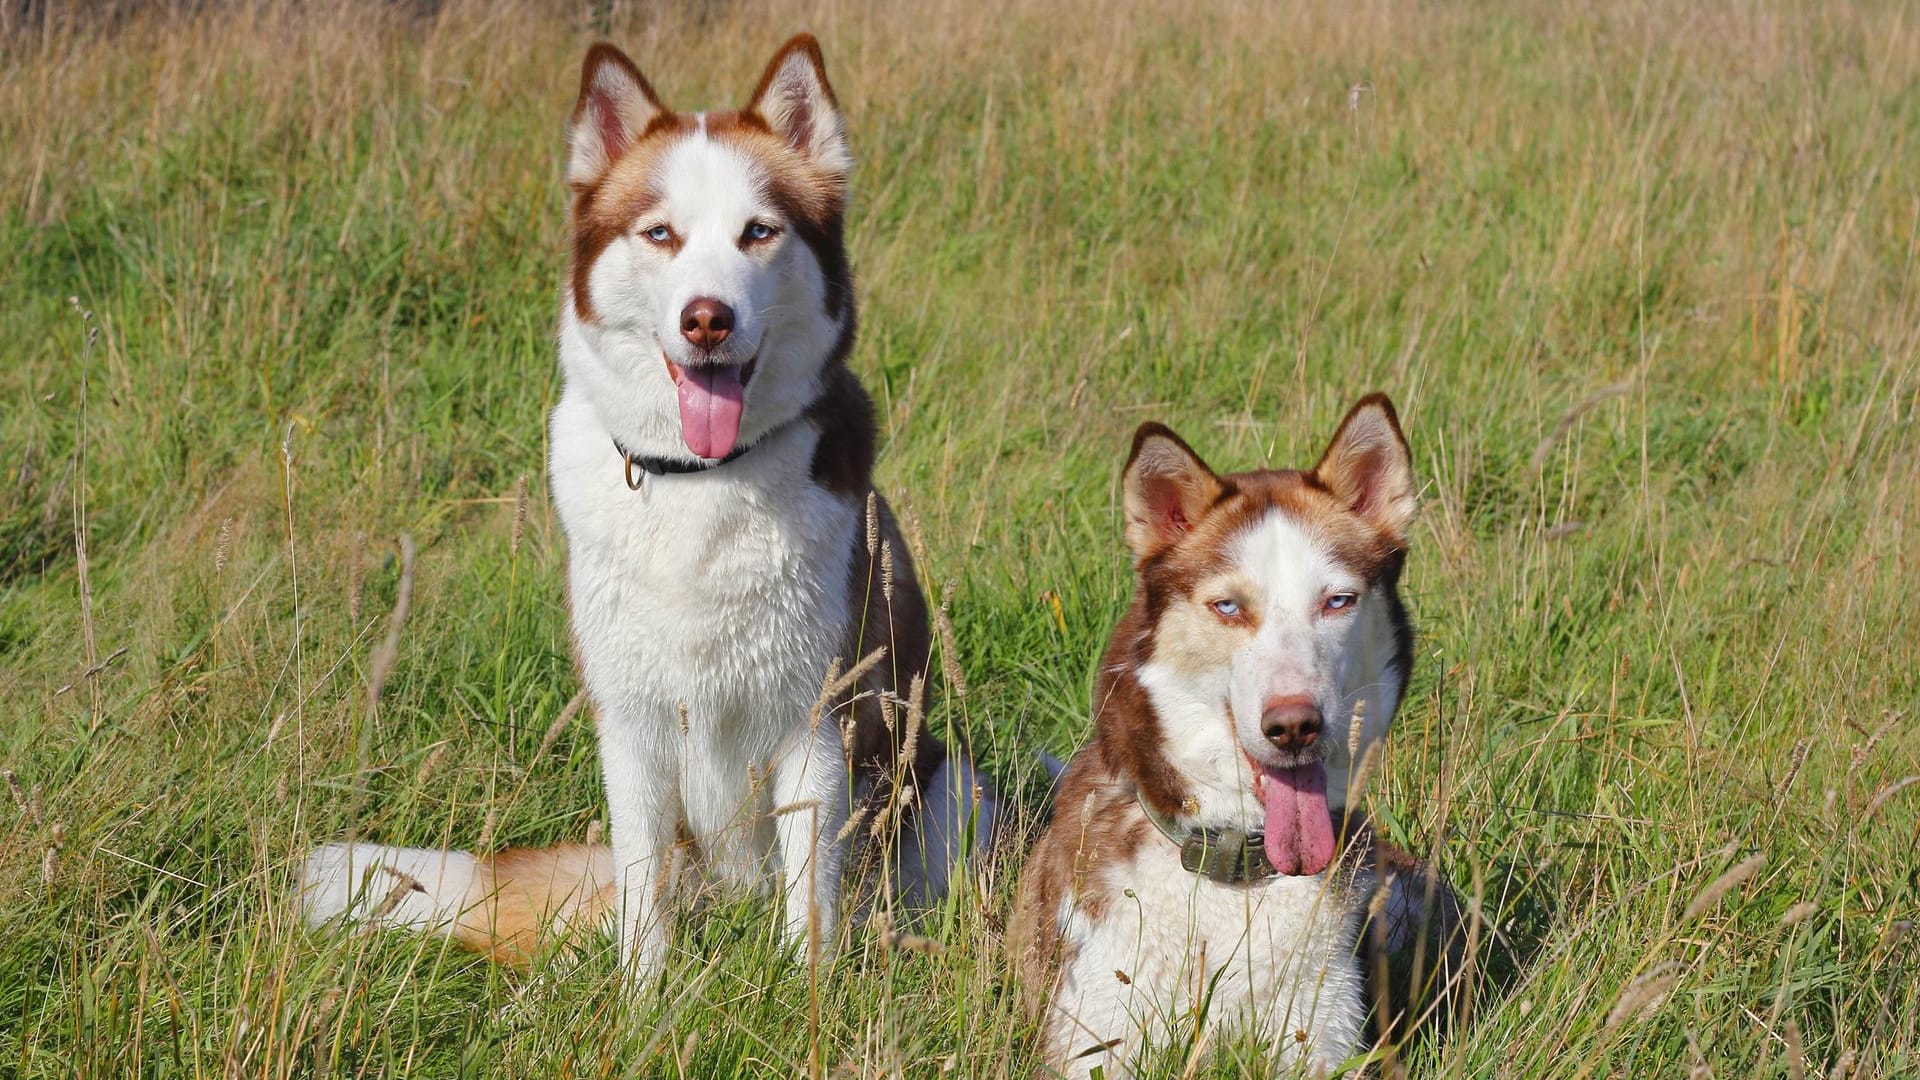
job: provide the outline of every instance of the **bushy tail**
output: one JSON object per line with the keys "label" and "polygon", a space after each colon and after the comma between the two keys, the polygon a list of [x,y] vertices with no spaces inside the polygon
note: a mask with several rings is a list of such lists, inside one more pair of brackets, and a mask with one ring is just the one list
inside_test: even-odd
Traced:
{"label": "bushy tail", "polygon": [[[489,856],[457,851],[342,842],[325,845],[308,855],[299,877],[298,902],[303,920],[312,927],[338,922],[439,934],[503,963],[525,965],[546,940],[578,930],[609,930],[618,895],[612,854],[609,847],[567,844],[535,849],[509,849]],[[991,786],[963,755],[951,753],[918,794],[919,805],[899,838],[895,886],[910,903],[935,904],[987,856],[998,834],[999,801]]]}
{"label": "bushy tail", "polygon": [[989,781],[975,770],[970,759],[953,750],[917,792],[917,808],[910,825],[898,838],[896,891],[911,903],[936,904],[957,886],[970,867],[983,862],[998,836],[999,799]]}
{"label": "bushy tail", "polygon": [[459,851],[394,847],[362,843],[334,843],[310,853],[300,874],[299,903],[303,919],[312,927],[339,920],[450,936],[459,944],[504,963],[524,965],[544,940],[583,925],[597,927],[610,911],[615,893],[612,854],[608,847],[567,844],[537,849],[510,849],[482,857]]}

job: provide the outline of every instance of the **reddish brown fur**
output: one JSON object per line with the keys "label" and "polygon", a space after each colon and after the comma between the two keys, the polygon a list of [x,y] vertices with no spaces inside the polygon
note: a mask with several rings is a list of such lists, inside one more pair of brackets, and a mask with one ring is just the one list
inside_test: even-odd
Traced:
{"label": "reddish brown fur", "polygon": [[1057,920],[1064,900],[1071,895],[1090,920],[1104,920],[1112,896],[1102,890],[1087,888],[1088,880],[1104,867],[1129,862],[1142,843],[1149,841],[1151,826],[1136,807],[1127,767],[1110,759],[1111,744],[1097,738],[1072,761],[1056,792],[1054,816],[1023,867],[1015,911],[1008,932],[1009,950],[1021,990],[1023,1007],[1031,1018],[1039,1016],[1058,966],[1072,958],[1063,955]]}
{"label": "reddish brown fur", "polygon": [[[817,41],[802,34],[783,47],[769,63],[745,109],[705,113],[704,124],[708,137],[731,146],[762,165],[767,193],[797,237],[811,249],[826,279],[826,312],[832,319],[849,314],[837,359],[850,348],[853,333],[851,272],[844,244],[845,176],[823,169],[788,139],[773,131],[759,109],[781,65],[795,52],[805,52],[813,64],[828,102],[836,100],[825,75]],[[628,231],[662,197],[655,186],[658,162],[677,141],[699,130],[695,118],[666,109],[630,60],[615,47],[602,43],[591,48],[584,64],[580,94],[570,121],[577,128],[589,114],[597,66],[613,62],[632,78],[655,113],[637,136],[609,149],[609,165],[595,177],[575,184],[571,216],[573,237],[568,282],[575,313],[582,321],[597,322],[587,287],[593,264],[611,242]]]}
{"label": "reddish brown fur", "polygon": [[[1198,586],[1229,571],[1233,537],[1278,509],[1314,533],[1391,604],[1402,657],[1411,655],[1411,637],[1395,589],[1405,554],[1404,523],[1371,513],[1364,519],[1345,498],[1355,491],[1356,463],[1333,452],[1361,409],[1384,408],[1395,438],[1401,437],[1391,406],[1381,394],[1358,402],[1314,471],[1265,470],[1221,476],[1215,473],[1174,433],[1158,424],[1142,425],[1125,471],[1126,538],[1135,555],[1135,593],[1101,660],[1094,700],[1094,738],[1069,767],[1058,792],[1055,818],[1040,838],[1023,876],[1012,933],[1015,960],[1027,1007],[1037,1016],[1061,963],[1058,914],[1068,894],[1087,918],[1099,922],[1111,898],[1082,886],[1106,866],[1130,860],[1141,842],[1151,842],[1151,826],[1135,804],[1136,794],[1165,814],[1176,814],[1188,795],[1187,783],[1164,755],[1160,720],[1136,672],[1155,655],[1155,633],[1170,605],[1193,594]],[[1374,850],[1367,833],[1363,858],[1368,865],[1385,854]]]}
{"label": "reddish brown fur", "polygon": [[[804,416],[823,433],[816,445],[810,468],[812,481],[846,498],[863,501],[871,488],[871,477],[878,450],[878,431],[873,402],[856,377],[843,364],[835,363],[824,373],[822,393],[808,408]],[[856,556],[856,562],[864,562],[865,554],[863,549]]]}
{"label": "reddish brown fur", "polygon": [[[1405,553],[1404,540],[1381,532],[1355,516],[1314,472],[1270,469],[1218,477],[1194,456],[1193,461],[1204,475],[1187,482],[1190,498],[1170,536],[1148,538],[1137,546],[1136,588],[1132,604],[1114,633],[1101,664],[1101,684],[1096,697],[1096,741],[1105,747],[1105,756],[1138,784],[1150,803],[1163,812],[1175,812],[1187,794],[1181,780],[1163,759],[1160,725],[1133,673],[1154,657],[1154,632],[1173,601],[1193,595],[1198,585],[1231,570],[1232,539],[1277,509],[1319,536],[1339,559],[1376,587],[1395,585]],[[1148,425],[1136,440],[1135,459],[1148,439],[1163,436],[1178,439],[1159,425]],[[1129,539],[1137,533],[1130,521]]]}
{"label": "reddish brown fur", "polygon": [[[810,469],[813,482],[857,504],[867,498],[877,451],[878,431],[872,400],[843,361],[852,348],[856,323],[850,267],[844,247],[845,176],[823,169],[770,126],[756,106],[763,101],[781,65],[797,50],[807,54],[831,103],[817,42],[803,34],[775,54],[746,109],[705,114],[707,137],[730,144],[763,166],[768,197],[819,262],[826,282],[825,310],[844,325],[822,376],[822,393],[802,415],[820,431]],[[929,731],[916,735],[911,760],[900,761],[907,735],[903,708],[892,731],[883,721],[877,695],[908,696],[915,677],[931,679],[929,613],[906,546],[886,501],[877,500],[879,536],[892,549],[892,603],[888,603],[877,556],[869,560],[861,534],[850,563],[853,608],[843,663],[850,665],[884,644],[889,657],[834,706],[854,709],[853,762],[874,785],[875,800],[897,797],[896,775],[911,787],[937,770],[947,757],[946,746]],[[600,923],[613,899],[611,853],[605,846],[560,845],[552,848],[508,850],[487,858],[453,931],[458,943],[504,963],[523,965],[556,927]],[[598,256],[660,201],[656,166],[674,143],[697,130],[694,118],[666,110],[632,62],[610,44],[589,50],[572,122],[577,128],[588,116],[598,64],[615,63],[636,85],[653,114],[631,138],[623,131],[599,174],[574,185],[569,290],[575,314],[584,321],[597,321],[586,284]],[[594,105],[596,118],[608,113],[605,105]]]}
{"label": "reddish brown fur", "polygon": [[[767,65],[745,109],[704,114],[706,137],[734,148],[762,165],[767,196],[819,263],[826,283],[825,314],[845,321],[823,377],[823,391],[803,415],[821,431],[810,470],[815,483],[850,499],[865,500],[877,451],[877,425],[870,396],[843,363],[856,334],[851,273],[844,246],[845,176],[821,167],[804,150],[812,118],[795,131],[776,134],[761,110],[782,66],[795,52],[806,55],[831,107],[836,101],[815,39],[801,34],[781,49]],[[588,114],[598,62],[619,63],[657,112],[637,139],[618,148],[607,168],[590,182],[577,185],[573,207],[574,243],[570,280],[575,311],[583,320],[595,319],[586,285],[593,263],[607,246],[660,201],[656,165],[675,143],[699,130],[694,118],[666,110],[628,59],[611,46],[599,45],[589,52],[572,121],[577,127]],[[894,555],[895,576],[891,609],[884,600],[879,571],[861,548],[853,553],[854,632],[844,661],[853,663],[879,645],[887,645],[891,656],[858,690],[905,693],[915,676],[926,674],[930,650],[926,605],[894,522],[883,501],[879,512]],[[884,730],[876,698],[869,692],[857,706],[855,760],[878,775],[891,776],[903,734]],[[927,777],[945,758],[940,740],[926,735],[917,740],[913,774]]]}
{"label": "reddish brown fur", "polygon": [[556,926],[597,926],[608,916],[614,897],[614,878],[611,851],[603,846],[565,844],[539,849],[507,849],[484,859],[451,933],[459,944],[509,966],[525,967]]}

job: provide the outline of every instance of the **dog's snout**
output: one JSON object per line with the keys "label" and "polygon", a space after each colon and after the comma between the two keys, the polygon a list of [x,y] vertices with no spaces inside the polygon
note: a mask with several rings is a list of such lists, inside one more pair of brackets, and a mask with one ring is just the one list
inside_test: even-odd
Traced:
{"label": "dog's snout", "polygon": [[1270,698],[1265,702],[1262,719],[1262,733],[1277,749],[1288,752],[1305,751],[1317,741],[1323,727],[1323,715],[1313,699],[1304,695]]}
{"label": "dog's snout", "polygon": [[728,305],[716,299],[702,297],[694,299],[684,307],[681,316],[681,330],[684,337],[698,349],[712,349],[724,342],[733,328],[734,313]]}

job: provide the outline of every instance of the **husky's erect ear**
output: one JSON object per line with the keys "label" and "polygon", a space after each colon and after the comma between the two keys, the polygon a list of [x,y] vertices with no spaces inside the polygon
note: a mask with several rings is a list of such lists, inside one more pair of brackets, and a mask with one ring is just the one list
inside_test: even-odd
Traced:
{"label": "husky's erect ear", "polygon": [[667,112],[640,71],[624,53],[611,44],[599,43],[590,47],[583,64],[580,93],[568,131],[569,152],[568,182],[579,187],[597,181],[632,143],[643,135],[652,121]]}
{"label": "husky's erect ear", "polygon": [[1217,501],[1225,485],[1179,436],[1161,424],[1149,422],[1138,428],[1123,479],[1123,507],[1126,543],[1137,559],[1143,559],[1174,542],[1196,524]]}
{"label": "husky's erect ear", "polygon": [[1409,450],[1390,399],[1376,392],[1360,399],[1342,422],[1320,462],[1313,468],[1313,475],[1343,503],[1382,532],[1397,540],[1403,538],[1415,515],[1416,503]]}
{"label": "husky's erect ear", "polygon": [[813,35],[803,33],[794,37],[773,57],[753,94],[746,111],[762,118],[771,130],[807,156],[826,173],[843,177],[851,167],[851,157],[839,108],[824,69],[820,47]]}

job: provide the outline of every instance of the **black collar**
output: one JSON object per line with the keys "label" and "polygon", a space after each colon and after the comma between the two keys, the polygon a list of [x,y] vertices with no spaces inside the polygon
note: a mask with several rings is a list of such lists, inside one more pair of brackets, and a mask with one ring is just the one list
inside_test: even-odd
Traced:
{"label": "black collar", "polygon": [[1143,796],[1136,794],[1136,801],[1147,818],[1165,837],[1180,848],[1181,865],[1184,870],[1222,884],[1243,884],[1263,881],[1279,875],[1265,853],[1263,833],[1232,829],[1188,829],[1156,810]]}
{"label": "black collar", "polygon": [[624,447],[615,437],[612,445],[622,457],[625,481],[630,490],[639,490],[643,484],[645,475],[686,474],[699,473],[722,466],[738,459],[752,449],[757,443],[740,446],[721,459],[703,459],[667,458],[636,455]]}

